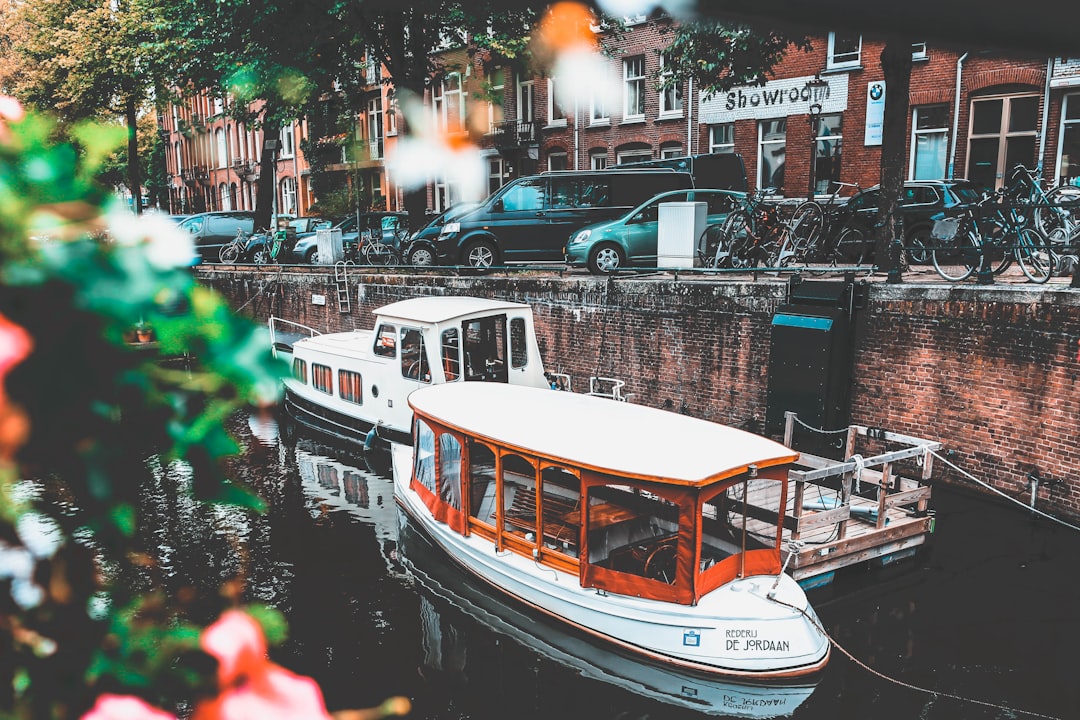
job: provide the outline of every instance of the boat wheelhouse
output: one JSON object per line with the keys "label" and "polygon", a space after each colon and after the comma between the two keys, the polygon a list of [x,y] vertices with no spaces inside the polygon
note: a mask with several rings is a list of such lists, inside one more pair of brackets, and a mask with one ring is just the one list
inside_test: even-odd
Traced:
{"label": "boat wheelhouse", "polygon": [[778,443],[737,429],[662,410],[578,394],[507,385],[449,384],[414,392],[408,399],[415,415],[413,446],[392,445],[395,499],[452,559],[505,593],[593,635],[648,658],[689,669],[737,677],[795,677],[818,672],[828,661],[829,643],[801,587],[782,570],[780,530],[768,535],[752,532],[753,519],[765,512],[761,498],[768,494],[774,524],[787,504],[787,473],[799,454]]}
{"label": "boat wheelhouse", "polygon": [[303,425],[340,439],[370,444],[376,435],[383,439],[409,443],[412,414],[406,399],[413,390],[435,384],[459,382],[487,382],[549,387],[535,338],[531,308],[524,304],[480,298],[438,296],[402,300],[377,309],[374,329],[321,334],[310,331],[310,337],[291,336],[281,327],[292,324],[275,317],[270,320],[271,340],[276,353],[292,361],[292,375],[284,380],[284,404],[287,414]]}

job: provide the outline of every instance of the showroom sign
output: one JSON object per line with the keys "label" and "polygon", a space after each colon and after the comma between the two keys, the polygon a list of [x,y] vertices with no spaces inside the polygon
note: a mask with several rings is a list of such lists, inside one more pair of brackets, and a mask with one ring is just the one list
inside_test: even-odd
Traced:
{"label": "showroom sign", "polygon": [[768,82],[762,86],[738,86],[727,92],[703,96],[700,102],[700,123],[713,124],[746,119],[766,119],[809,113],[811,104],[820,104],[822,113],[842,112],[847,109],[848,89],[848,74],[842,74],[819,79],[825,83],[817,88],[806,84],[815,78],[808,76],[780,79]]}

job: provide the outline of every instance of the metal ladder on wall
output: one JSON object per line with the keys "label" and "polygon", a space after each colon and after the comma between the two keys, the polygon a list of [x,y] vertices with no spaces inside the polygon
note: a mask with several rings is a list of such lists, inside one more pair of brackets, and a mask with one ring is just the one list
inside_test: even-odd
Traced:
{"label": "metal ladder on wall", "polygon": [[338,307],[340,313],[351,313],[351,304],[347,268],[347,264],[343,261],[339,261],[335,263],[334,268]]}

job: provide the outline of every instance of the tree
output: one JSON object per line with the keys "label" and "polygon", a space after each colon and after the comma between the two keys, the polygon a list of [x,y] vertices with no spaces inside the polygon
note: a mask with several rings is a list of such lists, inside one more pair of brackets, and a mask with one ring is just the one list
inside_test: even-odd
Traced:
{"label": "tree", "polygon": [[5,6],[2,13],[8,30],[5,40],[0,43],[0,84],[29,105],[57,114],[62,121],[69,123],[87,119],[112,120],[121,116],[128,130],[126,183],[133,198],[135,212],[141,212],[142,174],[139,162],[138,119],[153,96],[157,80],[147,56],[147,46],[154,33],[146,18],[141,0],[116,0],[106,3],[89,0],[27,0]]}

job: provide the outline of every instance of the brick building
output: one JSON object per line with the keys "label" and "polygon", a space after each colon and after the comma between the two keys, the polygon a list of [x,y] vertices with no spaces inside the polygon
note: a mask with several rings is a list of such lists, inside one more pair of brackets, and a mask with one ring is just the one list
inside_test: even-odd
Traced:
{"label": "brick building", "polygon": [[[424,100],[436,129],[449,137],[476,142],[483,157],[489,193],[516,177],[549,170],[602,168],[624,162],[710,152],[737,152],[743,157],[751,187],[774,187],[781,196],[797,197],[828,192],[839,181],[869,186],[879,182],[881,117],[884,89],[880,42],[834,33],[813,39],[810,51],[791,50],[763,87],[735,87],[729,92],[707,97],[685,80],[676,88],[661,92],[655,79],[662,73],[669,18],[639,16],[617,32],[596,28],[608,62],[609,85],[618,90],[612,97],[579,97],[567,106],[554,101],[559,78],[533,74],[460,46],[438,53],[444,72],[427,89]],[[907,179],[968,178],[985,186],[998,186],[1014,163],[1042,169],[1047,183],[1080,182],[1080,58],[1012,58],[976,51],[967,52],[914,43],[907,136]],[[261,134],[225,119],[218,102],[204,95],[161,119],[171,147],[168,163],[173,185],[174,213],[219,208],[251,208],[254,196],[251,165]],[[345,151],[330,171],[349,172],[387,209],[402,209],[404,197],[382,162],[396,138],[399,119],[390,86],[375,81],[368,86],[356,124],[357,155]],[[283,132],[283,147],[277,158],[278,211],[304,214],[313,201],[308,167],[297,146],[309,127],[305,121]],[[461,198],[451,181],[437,178],[428,187],[429,208],[438,212]]]}

